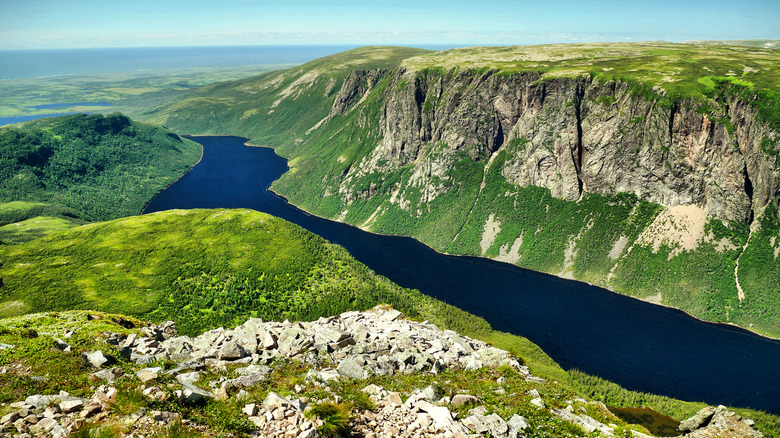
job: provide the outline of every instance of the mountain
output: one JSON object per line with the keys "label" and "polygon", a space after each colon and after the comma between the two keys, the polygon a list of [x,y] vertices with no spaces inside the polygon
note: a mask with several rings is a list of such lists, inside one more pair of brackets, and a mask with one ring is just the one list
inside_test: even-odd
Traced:
{"label": "mountain", "polygon": [[122,114],[116,113],[107,116],[81,114],[40,120],[0,129],[0,239],[8,243],[27,241],[45,234],[91,221],[112,219],[139,213],[154,195],[185,173],[198,161],[201,154],[200,145],[161,128],[132,121]]}
{"label": "mountain", "polygon": [[[775,50],[721,45],[653,43],[617,43],[456,49],[414,56],[392,48],[358,49],[288,70],[200,89],[187,99],[149,114],[150,119],[187,132],[244,135],[256,143],[271,146],[288,159],[291,169],[273,187],[300,207],[319,215],[348,222],[376,232],[410,235],[443,252],[490,257],[561,276],[579,279],[651,302],[677,307],[701,319],[738,324],[768,335],[780,335],[780,235],[779,200],[780,64]],[[381,66],[368,63],[365,57],[378,51],[386,55]]]}

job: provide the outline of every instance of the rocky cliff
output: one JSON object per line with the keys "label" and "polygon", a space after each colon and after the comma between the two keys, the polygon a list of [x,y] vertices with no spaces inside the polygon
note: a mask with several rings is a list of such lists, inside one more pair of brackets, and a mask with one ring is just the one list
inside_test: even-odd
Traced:
{"label": "rocky cliff", "polygon": [[[777,206],[780,183],[776,156],[762,152],[762,141],[776,141],[779,134],[759,119],[757,110],[736,96],[719,96],[719,105],[705,114],[700,110],[705,103],[687,99],[668,103],[663,92],[638,97],[626,82],[615,81],[601,82],[588,77],[545,80],[537,73],[500,75],[495,72],[447,71],[434,74],[399,68],[391,80],[378,119],[380,141],[370,153],[350,169],[340,187],[342,193],[355,192],[352,183],[359,175],[413,166],[413,178],[429,196],[408,207],[413,210],[453,187],[447,176],[461,151],[486,165],[501,148],[511,148],[511,156],[500,170],[507,182],[521,187],[535,186],[549,189],[553,197],[576,202],[585,192],[608,196],[618,193],[635,193],[638,198],[668,207],[694,205],[704,210],[708,216],[721,220],[749,222],[770,203]],[[343,85],[356,87],[345,95],[359,93],[358,85],[348,80]],[[334,111],[344,112],[343,99],[334,102]],[[396,200],[404,205],[404,196]]]}
{"label": "rocky cliff", "polygon": [[[780,291],[768,278],[778,279],[777,207],[780,200],[780,164],[773,148],[779,137],[777,126],[755,102],[760,97],[728,81],[717,83],[697,98],[627,79],[589,74],[551,76],[540,71],[505,72],[498,68],[465,68],[430,62],[421,68],[419,58],[411,58],[392,71],[361,72],[359,76],[384,77],[371,88],[366,81],[344,80],[339,96],[363,96],[359,99],[336,98],[328,121],[339,128],[338,136],[361,146],[355,155],[335,151],[329,158],[344,164],[331,171],[316,171],[318,190],[308,189],[295,172],[282,178],[278,190],[307,209],[379,232],[409,234],[445,252],[487,256],[559,275],[589,281],[611,289],[680,308],[708,320],[732,322],[776,335],[780,330],[777,312],[764,313],[780,299]],[[307,152],[320,141],[313,135],[291,154],[302,168]],[[679,285],[687,283],[692,293],[679,294]],[[663,263],[679,257],[680,269]],[[335,135],[324,126],[322,135]]]}

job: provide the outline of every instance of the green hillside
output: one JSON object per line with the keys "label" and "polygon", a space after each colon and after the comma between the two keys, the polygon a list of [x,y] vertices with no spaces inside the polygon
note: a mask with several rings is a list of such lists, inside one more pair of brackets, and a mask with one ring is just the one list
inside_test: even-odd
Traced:
{"label": "green hillside", "polygon": [[45,234],[89,221],[106,220],[140,213],[145,204],[160,190],[178,178],[200,159],[200,145],[161,128],[132,121],[124,115],[116,113],[108,116],[83,114],[46,119],[0,129],[0,241],[11,243],[27,241]]}
{"label": "green hillside", "polygon": [[401,59],[424,54],[430,51],[415,48],[377,46],[360,48],[322,58],[291,69],[266,73],[252,78],[212,85],[194,90],[178,102],[139,117],[143,119],[173,127],[181,132],[207,134],[241,135],[251,138],[259,143],[275,146],[281,143],[291,143],[326,116],[346,76],[353,70],[393,69]]}
{"label": "green hillside", "polygon": [[[13,373],[0,375],[0,400],[11,401],[29,394],[55,392],[64,389],[81,396],[90,381],[78,354],[66,355],[45,346],[50,334],[77,327],[77,335],[71,341],[78,352],[94,350],[115,351],[96,334],[108,331],[126,331],[128,326],[140,327],[139,319],[158,321],[173,319],[181,334],[195,335],[215,327],[231,327],[253,316],[268,320],[312,320],[350,310],[363,310],[385,302],[418,320],[428,320],[438,326],[485,340],[520,357],[535,375],[549,379],[552,397],[568,397],[579,394],[617,406],[648,406],[679,419],[688,417],[705,405],[628,391],[606,381],[576,372],[565,372],[539,348],[523,337],[493,331],[484,320],[412,290],[401,288],[353,259],[345,250],[286,221],[251,210],[209,210],[175,210],[81,226],[24,244],[0,247],[0,313],[0,341],[18,346],[0,353],[0,364],[30,367],[22,378]],[[772,430],[778,418],[758,411],[740,410],[743,415],[756,419],[762,430]],[[31,328],[45,335],[31,340],[27,334]],[[119,312],[124,315],[97,313],[93,310]],[[36,375],[50,376],[44,380],[30,378]],[[123,361],[121,367],[133,369]],[[74,312],[69,309],[91,309]]]}
{"label": "green hillside", "polygon": [[406,290],[377,275],[351,257],[344,249],[281,219],[250,210],[174,210],[78,227],[24,244],[0,247],[0,276],[4,280],[0,292],[0,316],[55,310],[88,309],[119,313],[156,320],[173,319],[184,333],[192,333],[208,328],[239,324],[250,316],[279,319],[314,319],[352,309],[364,309],[380,303],[389,303],[413,316],[424,314],[451,327],[475,329],[466,318],[464,327],[447,316],[449,312],[463,313],[414,291]]}
{"label": "green hillside", "polygon": [[108,116],[82,114],[39,120],[16,127],[3,128],[0,133],[0,202],[23,201],[58,204],[71,209],[83,220],[106,220],[138,213],[154,194],[184,173],[199,159],[200,145],[158,127],[136,123],[116,112]]}

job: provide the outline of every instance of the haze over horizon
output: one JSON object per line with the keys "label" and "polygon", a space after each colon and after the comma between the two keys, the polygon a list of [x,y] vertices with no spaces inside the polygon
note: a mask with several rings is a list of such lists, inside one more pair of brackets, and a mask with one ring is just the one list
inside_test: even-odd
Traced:
{"label": "haze over horizon", "polygon": [[724,0],[712,0],[703,4],[673,0],[659,0],[651,5],[634,1],[603,0],[599,1],[555,0],[544,2],[493,0],[479,3],[461,0],[399,1],[382,4],[351,0],[324,3],[311,0],[281,2],[231,0],[219,3],[208,0],[141,0],[130,2],[28,0],[5,4],[0,20],[0,50],[135,47],[254,45],[365,45],[382,44],[405,45],[498,45],[585,42],[663,40],[673,42],[704,39],[779,39],[780,2],[767,0],[746,0],[738,4]]}

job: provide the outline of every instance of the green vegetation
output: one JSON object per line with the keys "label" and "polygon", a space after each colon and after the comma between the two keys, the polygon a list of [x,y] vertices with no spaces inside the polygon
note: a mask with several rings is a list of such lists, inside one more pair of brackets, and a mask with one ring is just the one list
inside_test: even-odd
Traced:
{"label": "green vegetation", "polygon": [[17,201],[0,203],[0,242],[7,244],[13,244],[26,242],[42,236],[84,224],[86,222],[76,218],[77,214],[73,210],[63,206],[48,204]]}
{"label": "green vegetation", "polygon": [[412,290],[404,289],[377,275],[351,257],[344,249],[281,219],[249,210],[186,210],[163,212],[83,226],[20,245],[0,247],[0,272],[4,285],[0,290],[0,316],[34,312],[75,309],[91,309],[121,313],[156,320],[174,319],[181,333],[192,334],[216,327],[238,325],[251,316],[273,319],[309,320],[350,310],[362,310],[385,302],[415,318],[427,319],[436,324],[475,337],[489,336],[495,343],[540,363],[537,375],[565,379],[565,373],[537,347],[526,340],[493,331],[484,320]]}
{"label": "green vegetation", "polygon": [[308,418],[319,418],[323,423],[316,431],[324,437],[332,437],[342,433],[348,433],[349,430],[348,425],[350,418],[350,407],[344,404],[327,401],[318,403],[311,407],[307,412]]}
{"label": "green vegetation", "polygon": [[0,203],[0,240],[9,243],[22,242],[89,221],[110,219],[139,213],[147,202],[159,191],[187,171],[199,158],[201,152],[199,145],[160,128],[132,122],[129,118],[117,113],[108,116],[94,115],[77,115],[34,121],[19,127],[0,128]]}
{"label": "green vegetation", "polygon": [[295,145],[296,139],[304,137],[307,131],[327,116],[344,79],[354,69],[393,69],[401,59],[429,52],[424,50],[400,47],[364,47],[322,58],[292,69],[268,73],[251,78],[204,87],[192,91],[182,100],[163,108],[159,108],[142,116],[146,120],[174,127],[180,131],[191,133],[240,135],[252,138],[256,144],[269,144],[275,147],[281,144]]}
{"label": "green vegetation", "polygon": [[[32,394],[56,393],[60,390],[68,391],[72,395],[82,397],[91,396],[89,369],[81,358],[81,353],[98,349],[117,352],[111,356],[117,359],[120,366],[128,366],[113,346],[103,340],[96,340],[101,332],[110,331],[118,333],[128,333],[133,329],[127,329],[126,325],[139,327],[143,324],[136,319],[117,315],[98,315],[99,319],[88,317],[95,312],[49,312],[10,319],[0,320],[0,342],[16,346],[9,350],[0,350],[0,366],[6,366],[9,371],[0,375],[0,402],[4,403],[13,402]],[[43,333],[54,333],[59,337],[65,329],[74,331],[73,336],[67,340],[74,353],[66,354],[52,348],[53,342],[51,336]],[[35,379],[36,375],[47,379]]]}
{"label": "green vegetation", "polygon": [[[640,406],[649,408],[678,420],[689,418],[706,405],[705,403],[695,402],[687,402],[657,395],[627,390],[612,382],[593,376],[588,375],[576,370],[572,370],[568,372],[572,379],[572,386],[581,394],[592,400],[601,402],[611,407],[635,407]],[[756,428],[764,433],[768,437],[778,437],[780,433],[780,416],[768,414],[762,411],[739,408],[730,408],[746,418],[753,419],[756,423]]]}
{"label": "green vegetation", "polygon": [[686,42],[689,44],[712,45],[718,45],[741,46],[759,48],[765,48],[778,50],[780,47],[780,40],[772,39],[763,39],[761,40],[701,40]]}

